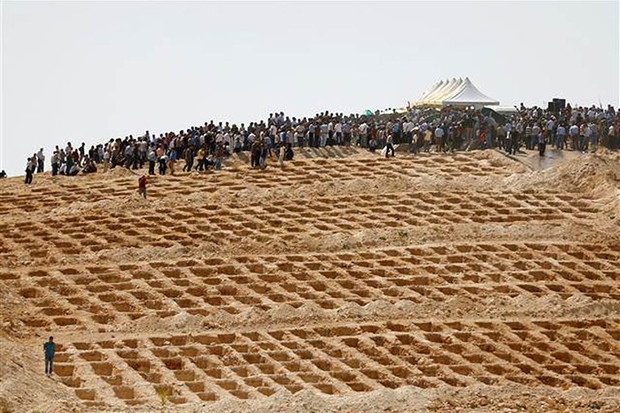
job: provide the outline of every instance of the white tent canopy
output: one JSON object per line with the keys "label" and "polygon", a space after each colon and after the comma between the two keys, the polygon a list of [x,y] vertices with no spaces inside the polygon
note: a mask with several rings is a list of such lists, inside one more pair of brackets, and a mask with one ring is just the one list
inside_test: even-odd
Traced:
{"label": "white tent canopy", "polygon": [[429,98],[433,95],[440,89],[444,86],[444,81],[440,81],[436,83],[427,91],[426,91],[418,101],[420,102],[424,102],[429,101]]}
{"label": "white tent canopy", "polygon": [[499,102],[485,95],[478,90],[468,78],[458,80],[453,78],[452,80],[441,81],[435,84],[429,91],[424,93],[421,98],[414,102],[412,106],[421,106],[425,105],[438,106],[472,106],[479,108],[488,105],[498,105]]}
{"label": "white tent canopy", "polygon": [[419,101],[423,100],[437,89],[443,82],[444,81],[441,81],[437,82],[429,89],[423,93],[419,100]]}
{"label": "white tent canopy", "polygon": [[450,80],[452,81],[448,80],[444,83],[438,88],[433,91],[430,95],[426,97],[425,102],[428,104],[433,104],[431,103],[437,101],[437,98],[445,94],[445,92],[452,88],[454,86],[455,80],[455,79]]}
{"label": "white tent canopy", "polygon": [[449,98],[452,96],[460,90],[463,84],[463,80],[462,79],[456,80],[452,79],[454,80],[451,84],[451,86],[439,95],[436,98],[437,101],[444,102],[442,101]]}

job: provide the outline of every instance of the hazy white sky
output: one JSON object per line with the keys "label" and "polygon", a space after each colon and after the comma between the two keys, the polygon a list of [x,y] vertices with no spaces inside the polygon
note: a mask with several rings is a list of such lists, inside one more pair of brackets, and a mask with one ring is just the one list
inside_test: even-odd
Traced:
{"label": "hazy white sky", "polygon": [[439,79],[468,76],[481,91],[505,104],[542,105],[553,97],[563,97],[575,104],[619,104],[619,1],[568,2],[312,2],[38,2],[2,1],[2,103],[0,167],[11,175],[23,174],[26,157],[43,146],[48,160],[55,144],[92,144],[132,134],[184,129],[211,120],[246,122],[265,118],[271,111],[281,110],[292,116],[308,116],[324,110],[348,113],[407,105]]}

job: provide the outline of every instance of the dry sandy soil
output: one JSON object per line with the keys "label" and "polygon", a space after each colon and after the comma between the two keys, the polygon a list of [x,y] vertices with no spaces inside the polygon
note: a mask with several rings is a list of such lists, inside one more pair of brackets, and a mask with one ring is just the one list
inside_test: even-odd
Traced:
{"label": "dry sandy soil", "polygon": [[[596,412],[620,411],[620,155],[603,151],[594,154],[550,153],[542,162],[534,152],[511,158],[494,151],[412,156],[402,152],[387,160],[359,150],[340,149],[304,150],[282,170],[273,162],[266,171],[250,170],[245,157],[231,159],[222,171],[150,178],[147,201],[137,196],[137,175],[123,169],[76,178],[36,175],[32,187],[25,186],[20,177],[0,181],[0,412],[263,412]],[[50,334],[58,344],[54,378],[44,376],[42,345]]]}

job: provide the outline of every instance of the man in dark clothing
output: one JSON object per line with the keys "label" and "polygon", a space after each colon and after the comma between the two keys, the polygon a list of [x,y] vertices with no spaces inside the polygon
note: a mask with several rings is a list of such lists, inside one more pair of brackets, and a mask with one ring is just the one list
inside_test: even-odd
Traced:
{"label": "man in dark clothing", "polygon": [[85,144],[83,141],[81,145],[78,149],[79,151],[79,157],[76,161],[75,163],[77,163],[79,167],[80,166],[82,165],[82,162],[85,156]]}
{"label": "man in dark clothing", "polygon": [[517,152],[519,148],[520,133],[516,130],[512,130],[510,134],[510,149],[508,152],[509,154],[516,155]]}
{"label": "man in dark clothing", "polygon": [[255,140],[252,145],[251,152],[251,166],[252,168],[260,166],[259,165],[259,161],[261,150],[261,145],[259,141]]}
{"label": "man in dark clothing", "polygon": [[25,182],[25,184],[29,185],[32,184],[33,176],[33,174],[36,169],[36,155],[31,158],[27,158],[27,163],[25,171],[26,175]]}
{"label": "man in dark clothing", "polygon": [[167,164],[167,156],[164,155],[159,158],[159,173],[160,175],[164,175],[166,174]]}
{"label": "man in dark clothing", "polygon": [[192,166],[193,168],[194,158],[194,149],[193,145],[189,145],[184,151],[183,155],[185,160],[185,164],[183,168],[183,171],[191,172]]}
{"label": "man in dark clothing", "polygon": [[294,154],[293,150],[292,149],[292,145],[289,143],[286,144],[285,160],[289,161],[292,160],[293,160]]}
{"label": "man in dark clothing", "polygon": [[54,152],[51,159],[52,172],[52,176],[56,176],[58,173],[58,171],[60,166],[59,157],[58,151],[54,151]]}
{"label": "man in dark clothing", "polygon": [[56,345],[53,341],[53,337],[50,336],[48,342],[44,343],[43,347],[45,356],[45,371],[46,375],[51,376],[53,372],[53,360],[55,353]]}
{"label": "man in dark clothing", "polygon": [[140,159],[139,145],[136,142],[133,146],[131,158],[132,168],[134,170],[140,169],[142,167]]}

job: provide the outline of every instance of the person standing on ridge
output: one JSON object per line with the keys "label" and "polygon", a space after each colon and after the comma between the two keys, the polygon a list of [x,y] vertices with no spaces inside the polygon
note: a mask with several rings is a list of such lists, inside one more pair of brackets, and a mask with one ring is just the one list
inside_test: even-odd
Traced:
{"label": "person standing on ridge", "polygon": [[44,166],[45,156],[43,152],[43,148],[40,148],[40,149],[36,154],[37,167],[36,170],[37,173],[43,173],[44,171]]}
{"label": "person standing on ridge", "polygon": [[27,159],[27,163],[25,171],[26,175],[25,182],[25,184],[29,185],[32,184],[33,176],[33,174],[36,169],[36,155],[32,156],[34,157],[28,158]]}

